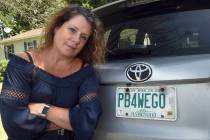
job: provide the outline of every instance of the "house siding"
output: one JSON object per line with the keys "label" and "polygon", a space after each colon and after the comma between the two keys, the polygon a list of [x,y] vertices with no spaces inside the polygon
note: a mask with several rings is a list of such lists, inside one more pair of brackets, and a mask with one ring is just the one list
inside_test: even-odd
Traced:
{"label": "house siding", "polygon": [[[33,46],[33,44],[35,44],[36,47],[38,47],[40,43],[42,35],[43,35],[43,28],[37,28],[39,29],[35,29],[18,34],[9,38],[3,39],[5,40],[0,40],[0,59],[3,59],[8,58],[9,55],[7,55],[8,53],[6,52],[11,52],[13,53],[25,51],[26,49],[34,47]],[[36,42],[34,43],[34,39]],[[24,46],[24,42],[26,42],[25,44]],[[29,42],[31,42],[33,43],[28,43]],[[26,44],[27,44],[27,48],[26,45]],[[10,46],[13,45],[12,47]],[[13,48],[14,45],[14,50]],[[6,57],[5,55],[6,53]]]}
{"label": "house siding", "polygon": [[34,38],[23,39],[21,40],[8,42],[1,44],[0,49],[0,59],[5,59],[5,53],[4,50],[5,52],[4,47],[5,46],[13,44],[14,46],[14,53],[19,52],[25,51],[24,42],[34,42],[32,41],[36,40],[37,46],[38,47],[40,43],[41,37],[32,37]]}

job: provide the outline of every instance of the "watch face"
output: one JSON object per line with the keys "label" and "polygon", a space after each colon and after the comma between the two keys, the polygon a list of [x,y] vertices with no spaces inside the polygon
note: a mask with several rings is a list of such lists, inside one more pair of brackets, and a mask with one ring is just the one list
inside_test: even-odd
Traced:
{"label": "watch face", "polygon": [[49,105],[45,105],[40,115],[44,117],[46,117],[47,112],[48,113],[50,106]]}
{"label": "watch face", "polygon": [[43,111],[42,109],[42,114],[45,114],[46,115],[49,109],[49,107],[44,106]]}

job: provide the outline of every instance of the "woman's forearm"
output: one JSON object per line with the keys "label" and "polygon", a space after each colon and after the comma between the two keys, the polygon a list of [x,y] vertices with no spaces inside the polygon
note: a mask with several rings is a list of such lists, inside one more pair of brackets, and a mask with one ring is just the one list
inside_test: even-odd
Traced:
{"label": "woman's forearm", "polygon": [[[45,119],[46,119],[58,126],[64,129],[71,130],[72,130],[72,129],[69,117],[69,109],[67,108],[58,107],[54,106],[50,106],[50,107],[46,115]],[[44,108],[45,104],[46,103],[30,103],[28,107],[29,107],[30,113],[31,113],[35,115],[40,116],[41,113]]]}
{"label": "woman's forearm", "polygon": [[53,106],[52,105],[49,109],[49,110],[46,116],[46,119],[54,123],[58,126],[65,129],[72,130],[72,128],[70,124],[69,114],[69,110],[68,108],[64,108]]}

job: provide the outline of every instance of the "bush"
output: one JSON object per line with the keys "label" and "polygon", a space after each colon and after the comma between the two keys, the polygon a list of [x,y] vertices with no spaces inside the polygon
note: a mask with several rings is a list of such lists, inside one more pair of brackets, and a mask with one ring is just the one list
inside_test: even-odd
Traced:
{"label": "bush", "polygon": [[0,60],[0,82],[4,81],[3,80],[4,75],[6,67],[8,63],[8,60],[4,59]]}

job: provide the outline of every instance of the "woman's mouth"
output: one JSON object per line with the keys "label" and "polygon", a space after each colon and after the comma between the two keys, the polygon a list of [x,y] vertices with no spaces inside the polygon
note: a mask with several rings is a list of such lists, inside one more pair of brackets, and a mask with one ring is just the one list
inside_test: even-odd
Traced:
{"label": "woman's mouth", "polygon": [[76,49],[76,46],[71,45],[67,44],[65,44],[68,48],[75,49]]}

